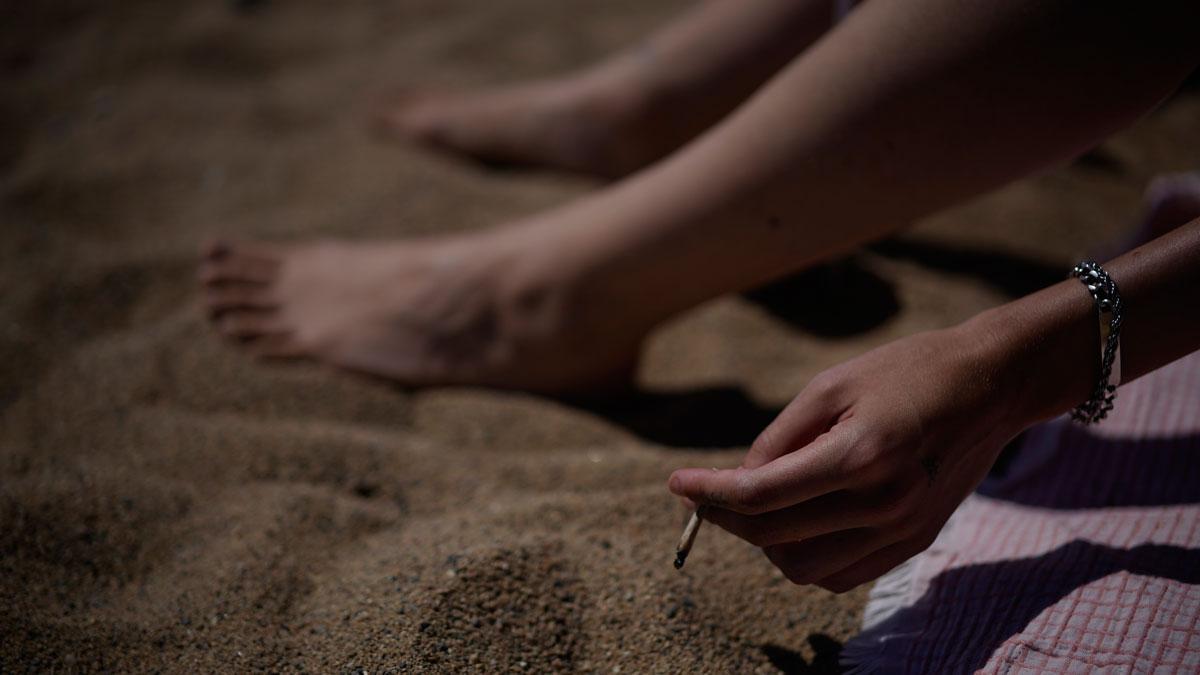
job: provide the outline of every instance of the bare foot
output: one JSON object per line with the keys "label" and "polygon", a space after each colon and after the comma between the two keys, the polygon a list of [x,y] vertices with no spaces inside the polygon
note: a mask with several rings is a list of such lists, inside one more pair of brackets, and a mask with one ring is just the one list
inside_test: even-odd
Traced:
{"label": "bare foot", "polygon": [[199,274],[207,310],[218,331],[261,357],[305,357],[413,385],[472,384],[557,393],[575,393],[617,386],[631,375],[642,335],[613,329],[618,323],[587,314],[588,304],[571,297],[569,284],[556,284],[529,273],[500,247],[476,240],[359,243],[321,242],[292,245],[217,242],[206,247]]}
{"label": "bare foot", "polygon": [[582,75],[574,78],[527,83],[475,92],[453,93],[413,92],[392,96],[378,104],[373,115],[373,128],[384,137],[416,142],[491,163],[535,166],[572,171],[609,179],[621,177],[657,160],[688,140],[692,132],[683,130],[677,120],[665,119],[635,92],[603,75]]}

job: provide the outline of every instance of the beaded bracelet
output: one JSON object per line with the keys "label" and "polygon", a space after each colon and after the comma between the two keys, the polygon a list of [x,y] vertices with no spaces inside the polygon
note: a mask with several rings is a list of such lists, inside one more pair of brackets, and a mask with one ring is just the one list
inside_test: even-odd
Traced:
{"label": "beaded bracelet", "polygon": [[1093,261],[1083,261],[1073,268],[1070,275],[1081,280],[1095,301],[1100,331],[1100,376],[1089,399],[1075,408],[1071,413],[1072,419],[1085,424],[1090,424],[1102,421],[1113,408],[1116,389],[1121,379],[1120,333],[1122,323],[1122,303],[1118,287],[1115,282],[1101,266]]}

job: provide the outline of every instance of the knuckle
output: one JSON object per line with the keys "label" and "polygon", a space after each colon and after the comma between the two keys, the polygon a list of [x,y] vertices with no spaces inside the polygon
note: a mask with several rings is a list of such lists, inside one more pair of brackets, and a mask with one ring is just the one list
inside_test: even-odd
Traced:
{"label": "knuckle", "polygon": [[764,491],[751,473],[747,471],[738,471],[732,487],[732,503],[740,512],[750,514],[758,514],[765,510],[767,496]]}
{"label": "knuckle", "polygon": [[869,437],[860,441],[844,458],[845,463],[844,470],[852,472],[862,480],[871,483],[885,483],[895,481],[907,476],[905,461],[906,452],[900,451],[885,438]]}
{"label": "knuckle", "polygon": [[886,477],[888,471],[886,450],[876,441],[869,439],[864,439],[854,444],[849,451],[842,455],[840,470],[847,475],[852,475],[863,481],[874,481]]}
{"label": "knuckle", "polygon": [[835,370],[830,369],[823,371],[812,378],[806,388],[814,396],[819,399],[823,399],[834,395],[838,389],[840,380]]}
{"label": "knuckle", "polygon": [[919,512],[920,494],[906,481],[893,480],[884,483],[882,487],[878,489],[872,508],[873,513],[884,522],[893,523],[902,523],[910,521]]}
{"label": "knuckle", "polygon": [[750,454],[764,458],[771,457],[775,457],[783,453],[779,452],[777,435],[774,429],[774,425],[769,425],[761,431],[752,444],[750,450]]}

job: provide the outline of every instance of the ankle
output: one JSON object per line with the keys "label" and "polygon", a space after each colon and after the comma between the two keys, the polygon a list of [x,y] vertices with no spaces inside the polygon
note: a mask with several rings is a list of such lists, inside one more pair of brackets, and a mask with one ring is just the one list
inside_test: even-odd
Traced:
{"label": "ankle", "polygon": [[535,226],[516,226],[482,235],[477,244],[487,255],[492,272],[490,284],[506,326],[538,343],[543,342],[566,345],[583,353],[624,352],[635,349],[655,322],[640,315],[637,304],[615,292],[616,285],[607,280],[602,267],[589,264],[585,258],[574,254],[568,237],[558,238]]}
{"label": "ankle", "polygon": [[677,144],[669,127],[664,128],[662,121],[672,116],[664,115],[665,95],[634,68],[618,63],[604,64],[573,79],[564,89],[566,105],[562,108],[563,118],[569,127],[583,134],[575,139],[585,145],[587,153],[611,169],[607,173],[613,177],[623,176],[650,163],[671,151]]}
{"label": "ankle", "polygon": [[597,65],[572,78],[571,86],[576,96],[576,101],[592,113],[615,125],[634,125],[649,116],[656,103],[656,89],[641,68],[630,57],[621,56]]}

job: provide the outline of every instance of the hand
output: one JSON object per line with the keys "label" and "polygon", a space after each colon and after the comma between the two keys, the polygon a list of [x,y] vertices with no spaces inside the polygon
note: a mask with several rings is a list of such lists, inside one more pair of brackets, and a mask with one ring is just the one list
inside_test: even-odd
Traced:
{"label": "hand", "polygon": [[928,547],[955,508],[980,483],[1004,444],[1030,422],[1019,410],[1019,386],[1010,386],[1003,377],[1014,366],[990,338],[966,324],[955,329],[919,334],[881,347],[818,375],[764,431],[753,444],[740,468],[731,470],[680,469],[671,476],[668,489],[694,503],[708,505],[707,519],[764,550],[769,559],[795,584],[815,584],[839,593],[874,579]]}

